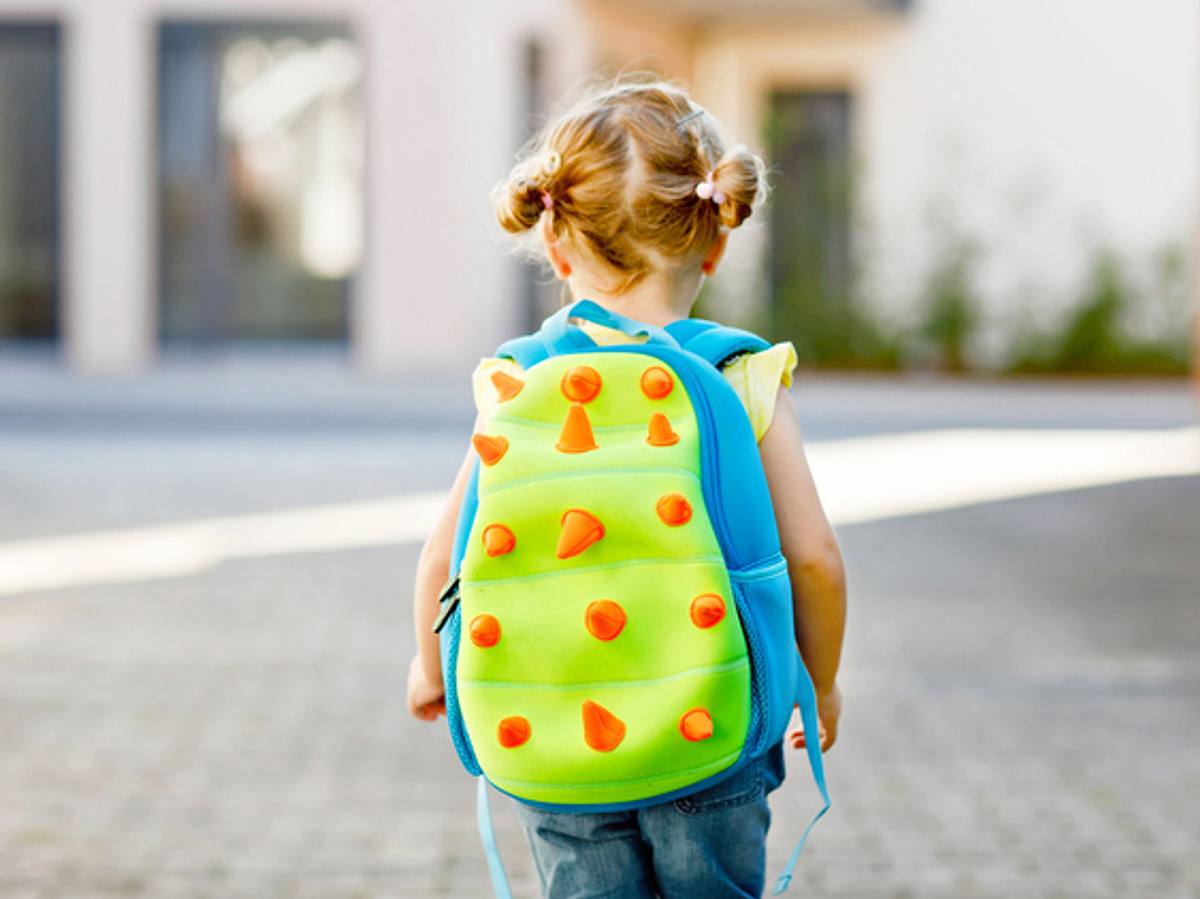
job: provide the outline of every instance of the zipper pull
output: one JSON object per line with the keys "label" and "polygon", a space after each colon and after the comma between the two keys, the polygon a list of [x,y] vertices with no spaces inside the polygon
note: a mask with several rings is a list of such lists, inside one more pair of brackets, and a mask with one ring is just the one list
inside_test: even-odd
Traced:
{"label": "zipper pull", "polygon": [[438,598],[440,609],[432,627],[433,633],[440,633],[460,600],[460,576],[457,572],[447,583],[442,590]]}

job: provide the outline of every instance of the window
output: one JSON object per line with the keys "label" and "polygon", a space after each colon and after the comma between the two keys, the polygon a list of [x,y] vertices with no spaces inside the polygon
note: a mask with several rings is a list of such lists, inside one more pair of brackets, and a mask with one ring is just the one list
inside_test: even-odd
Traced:
{"label": "window", "polygon": [[349,292],[364,250],[362,55],[345,27],[331,23],[213,24],[170,23],[159,29],[158,196],[161,241],[159,255],[162,336],[167,339],[345,339]]}
{"label": "window", "polygon": [[59,32],[56,25],[0,25],[0,338],[54,338],[58,336],[59,274]]}
{"label": "window", "polygon": [[851,100],[844,92],[789,92],[771,96],[768,132],[771,162],[777,171],[771,208],[770,267],[773,331],[777,336],[793,340],[803,363],[832,364],[848,361],[847,353],[856,325],[852,301],[851,234],[852,166],[849,129]]}

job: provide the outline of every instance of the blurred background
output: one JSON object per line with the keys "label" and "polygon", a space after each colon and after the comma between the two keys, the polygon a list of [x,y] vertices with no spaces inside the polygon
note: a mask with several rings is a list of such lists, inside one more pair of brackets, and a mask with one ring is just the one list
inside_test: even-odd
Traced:
{"label": "blurred background", "polygon": [[[843,738],[829,759],[836,810],[816,833],[793,888],[800,895],[851,897],[1200,897],[1200,655],[1200,436],[1188,374],[1197,349],[1196,250],[1200,212],[1200,0],[514,0],[502,4],[389,0],[0,0],[0,834],[0,896],[485,896],[489,889],[473,826],[472,791],[444,732],[403,714],[411,584],[419,543],[462,456],[473,419],[468,374],[477,359],[558,306],[558,282],[519,258],[494,221],[487,194],[562,94],[590,74],[650,70],[677,80],[772,168],[771,201],[739,230],[698,311],[795,343],[802,365],[795,392],[822,495],[842,541],[852,582]],[[792,778],[775,799],[772,871],[816,803],[795,755]],[[537,892],[516,819],[500,805],[499,836],[520,894]]]}

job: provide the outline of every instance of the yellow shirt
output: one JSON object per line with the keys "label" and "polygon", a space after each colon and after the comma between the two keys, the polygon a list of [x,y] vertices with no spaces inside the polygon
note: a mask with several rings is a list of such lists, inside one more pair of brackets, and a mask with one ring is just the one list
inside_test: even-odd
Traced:
{"label": "yellow shirt", "polygon": [[[746,408],[756,439],[760,441],[773,420],[778,386],[791,388],[792,374],[797,362],[796,351],[790,342],[781,342],[763,351],[739,355],[722,369],[722,373]],[[473,373],[473,389],[476,406],[481,417],[488,417],[497,403],[490,379],[493,372],[501,371],[519,378],[523,370],[514,360],[503,358],[484,358]],[[631,338],[623,332],[585,321],[580,327],[599,345],[611,345],[631,342]]]}

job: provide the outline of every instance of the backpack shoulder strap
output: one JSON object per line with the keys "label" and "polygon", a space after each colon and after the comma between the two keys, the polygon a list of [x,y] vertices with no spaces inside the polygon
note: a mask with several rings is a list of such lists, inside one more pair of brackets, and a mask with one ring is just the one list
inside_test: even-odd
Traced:
{"label": "backpack shoulder strap", "polygon": [[528,369],[535,364],[544,360],[550,355],[550,351],[541,337],[540,331],[535,333],[514,338],[502,343],[495,352],[496,357],[512,359],[524,369]]}
{"label": "backpack shoulder strap", "polygon": [[677,339],[665,329],[639,322],[606,309],[590,300],[580,300],[559,310],[544,321],[537,332],[502,343],[496,352],[497,356],[510,358],[526,369],[550,357],[575,350],[593,349],[597,345],[583,330],[571,324],[571,319],[583,319],[624,333],[633,337],[644,337],[647,343],[668,346],[678,346]]}
{"label": "backpack shoulder strap", "polygon": [[702,358],[710,364],[719,369],[735,356],[749,352],[758,352],[771,347],[767,341],[751,332],[699,319],[684,319],[668,325],[666,329],[680,344],[684,349]]}

